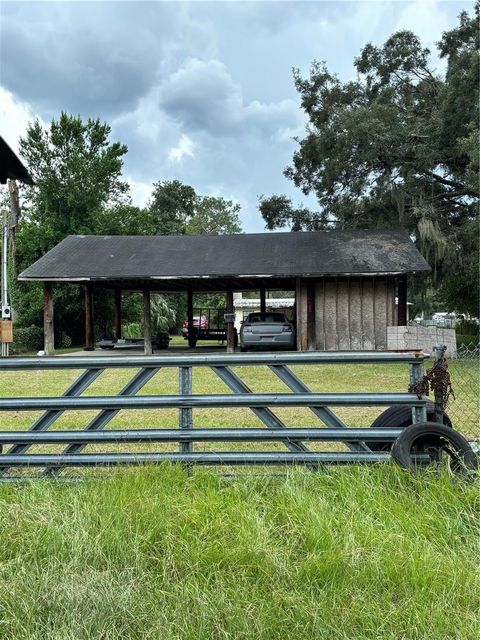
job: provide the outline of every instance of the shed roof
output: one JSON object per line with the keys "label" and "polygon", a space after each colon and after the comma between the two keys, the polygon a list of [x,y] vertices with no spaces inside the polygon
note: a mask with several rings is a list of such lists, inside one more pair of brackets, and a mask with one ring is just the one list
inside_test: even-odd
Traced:
{"label": "shed roof", "polygon": [[130,281],[213,279],[283,278],[325,276],[399,274],[430,271],[429,267],[405,231],[354,230],[348,231],[267,233],[212,236],[69,236],[19,275],[19,280],[76,281]]}

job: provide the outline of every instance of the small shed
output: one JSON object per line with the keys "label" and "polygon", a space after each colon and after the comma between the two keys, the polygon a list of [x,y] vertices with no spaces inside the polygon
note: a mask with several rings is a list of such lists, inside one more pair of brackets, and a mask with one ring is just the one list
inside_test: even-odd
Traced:
{"label": "small shed", "polygon": [[[94,288],[111,289],[115,297],[114,327],[119,331],[121,312],[121,292],[127,290],[144,291],[145,352],[150,352],[150,292],[182,292],[187,293],[189,326],[193,328],[193,295],[197,292],[225,292],[227,313],[234,313],[233,291],[259,291],[262,311],[266,309],[266,290],[295,291],[295,315],[298,350],[380,350],[386,348],[387,326],[406,324],[408,274],[427,272],[430,268],[405,231],[396,230],[340,231],[268,233],[210,236],[69,236],[21,274],[18,279],[25,281],[43,281],[45,288],[45,330],[47,353],[53,350],[53,313],[51,283],[75,283],[85,289],[85,322],[86,348],[93,348],[92,293]],[[232,324],[226,340],[228,348],[233,349],[234,336]]]}

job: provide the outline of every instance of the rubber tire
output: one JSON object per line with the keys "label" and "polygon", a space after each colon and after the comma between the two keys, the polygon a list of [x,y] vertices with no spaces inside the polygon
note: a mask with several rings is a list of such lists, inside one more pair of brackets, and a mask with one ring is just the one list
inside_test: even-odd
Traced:
{"label": "rubber tire", "polygon": [[242,346],[241,345],[240,350],[242,353],[247,352],[247,348]]}
{"label": "rubber tire", "polygon": [[458,457],[451,469],[457,473],[464,473],[465,471],[478,469],[479,463],[477,456],[466,439],[460,433],[449,427],[435,422],[426,422],[411,425],[403,430],[392,446],[392,458],[398,465],[414,474],[418,471],[411,457],[412,448],[416,446],[420,449],[427,444],[431,446],[435,440],[435,446],[439,446],[443,442],[449,445]]}
{"label": "rubber tire", "polygon": [[[403,429],[412,425],[412,415],[410,407],[400,406],[391,406],[379,415],[370,426],[370,428],[382,429],[383,428],[399,428]],[[389,442],[383,442],[375,441],[367,443],[369,447],[372,451],[390,451],[392,444]],[[427,422],[435,422],[435,407],[433,402],[427,400]],[[452,423],[448,415],[444,414],[444,424],[452,429]]]}

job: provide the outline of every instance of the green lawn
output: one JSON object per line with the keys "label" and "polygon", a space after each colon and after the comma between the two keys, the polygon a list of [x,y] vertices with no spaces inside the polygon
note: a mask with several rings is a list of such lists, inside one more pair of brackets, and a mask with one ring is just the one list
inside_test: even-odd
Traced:
{"label": "green lawn", "polygon": [[[333,468],[319,474],[300,468],[274,474],[258,469],[224,480],[217,471],[198,470],[189,478],[180,467],[165,466],[87,471],[81,483],[40,479],[0,485],[0,638],[19,640],[147,639],[164,640],[308,640],[312,639],[345,640],[472,640],[480,634],[478,564],[480,542],[478,484],[455,483],[429,473],[415,479],[393,466]],[[361,365],[357,366],[294,367],[313,391],[406,391],[409,369],[403,365]],[[76,377],[76,371],[32,371],[0,374],[1,396],[59,395]],[[108,428],[177,426],[178,410],[121,411]],[[253,426],[261,424],[248,409],[195,411],[195,426]],[[254,391],[287,391],[266,367],[237,367],[237,371]],[[133,371],[114,370],[104,373],[87,392],[91,394],[114,394],[127,382]],[[141,393],[177,393],[177,369],[162,369]],[[194,393],[228,391],[208,368],[195,370]],[[338,409],[339,415],[351,426],[368,426],[380,409]],[[27,429],[38,413],[13,412],[0,414],[1,429]],[[282,409],[277,412],[292,427],[318,423],[306,409]],[[82,428],[94,413],[66,412],[53,428]],[[473,397],[464,387],[459,393],[462,402]],[[196,447],[219,448],[217,444]]]}
{"label": "green lawn", "polygon": [[479,491],[475,484],[452,483],[448,478],[431,476],[413,478],[392,466],[336,469],[324,474],[292,469],[284,476],[254,475],[223,481],[217,474],[200,470],[189,479],[179,467],[165,466],[154,468],[112,470],[106,480],[90,475],[88,480],[74,484],[46,480],[14,485],[0,485],[0,638],[20,640],[146,639],[171,640],[303,640],[308,639],[343,640],[472,640],[479,637],[478,528]]}

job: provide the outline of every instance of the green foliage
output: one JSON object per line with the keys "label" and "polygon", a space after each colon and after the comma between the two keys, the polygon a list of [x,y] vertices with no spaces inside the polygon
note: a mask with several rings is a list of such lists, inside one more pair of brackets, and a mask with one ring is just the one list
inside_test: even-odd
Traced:
{"label": "green foliage", "polygon": [[205,196],[196,198],[194,213],[186,225],[186,233],[193,235],[201,235],[205,234],[216,235],[242,233],[241,224],[238,215],[241,209],[240,205],[231,201],[220,197]]}
{"label": "green foliage", "polygon": [[39,327],[34,325],[26,327],[15,326],[14,331],[14,340],[11,350],[13,354],[17,354],[29,352],[35,352],[43,348],[43,339],[44,341],[43,330]]}
{"label": "green foliage", "polygon": [[157,229],[156,218],[148,208],[140,208],[128,203],[118,203],[113,206],[105,208],[99,213],[95,228],[95,233],[101,235],[155,235]]}
{"label": "green foliage", "polygon": [[38,120],[28,125],[26,137],[20,140],[20,151],[37,185],[26,190],[26,211],[24,216],[30,223],[35,225],[36,239],[36,256],[48,250],[69,234],[87,234],[95,231],[97,223],[97,217],[105,206],[121,201],[128,190],[128,185],[121,181],[122,158],[128,150],[126,146],[116,142],[109,143],[110,126],[97,119],[89,119],[85,123],[79,118],[62,113],[58,120],[52,120],[49,128],[44,129]]}
{"label": "green foliage", "polygon": [[122,323],[122,336],[125,338],[137,339],[143,337],[143,328],[141,322],[130,322],[126,323]]}
{"label": "green foliage", "polygon": [[176,314],[175,310],[172,306],[170,301],[166,296],[155,294],[151,298],[151,314],[153,330],[157,333],[162,332],[170,332],[171,328],[175,328],[176,322]]}
{"label": "green foliage", "polygon": [[328,213],[322,212],[321,214],[312,212],[308,209],[303,207],[294,207],[291,199],[284,195],[274,195],[269,198],[262,196],[259,199],[259,210],[266,224],[266,228],[270,230],[290,226],[292,231],[299,231],[304,230],[313,231],[328,228]]}
{"label": "green foliage", "polygon": [[216,235],[230,233],[238,233],[242,231],[238,214],[241,208],[238,204],[220,197],[206,196],[199,196],[192,187],[184,184],[177,180],[156,182],[148,207],[155,233],[162,235],[179,235],[188,234],[192,235],[211,234]]}
{"label": "green foliage", "polygon": [[[28,125],[26,136],[20,142],[21,153],[36,184],[25,189],[23,210],[17,235],[16,269],[21,271],[45,254],[69,234],[91,234],[106,232],[105,210],[112,207],[114,212],[126,205],[124,201],[128,192],[128,185],[121,180],[122,159],[127,150],[126,146],[116,142],[109,142],[110,126],[94,118],[84,122],[79,118],[62,113],[58,120],[52,120],[50,126],[44,129],[38,120]],[[63,286],[54,288],[56,331],[61,332],[65,328],[75,327],[74,333],[82,334],[83,328],[77,318],[82,317],[83,293],[78,287]],[[42,314],[42,298],[40,289],[37,285],[17,283],[13,287],[12,296],[19,324],[41,323]]]}
{"label": "green foliage", "polygon": [[156,233],[160,235],[181,235],[186,233],[186,226],[189,219],[193,216],[195,207],[196,195],[195,190],[191,187],[182,183],[178,180],[158,182],[154,184],[154,189],[148,206],[149,210],[156,220]]}
{"label": "green foliage", "polygon": [[478,4],[473,18],[464,12],[460,15],[458,28],[444,33],[438,45],[440,54],[447,62],[446,76],[441,79],[431,68],[430,53],[413,33],[405,31],[396,32],[380,47],[368,43],[355,61],[357,78],[343,83],[322,64],[314,61],[307,79],[295,70],[294,81],[301,98],[301,105],[309,120],[306,136],[300,140],[291,165],[284,172],[304,194],[315,194],[320,208],[316,213],[295,208],[287,197],[277,195],[261,201],[260,210],[269,229],[290,225],[295,230],[335,227],[340,229],[403,227],[416,237],[417,244],[434,268],[434,282],[441,287],[442,300],[456,310],[478,314],[478,205],[480,193],[478,182],[479,56]]}

